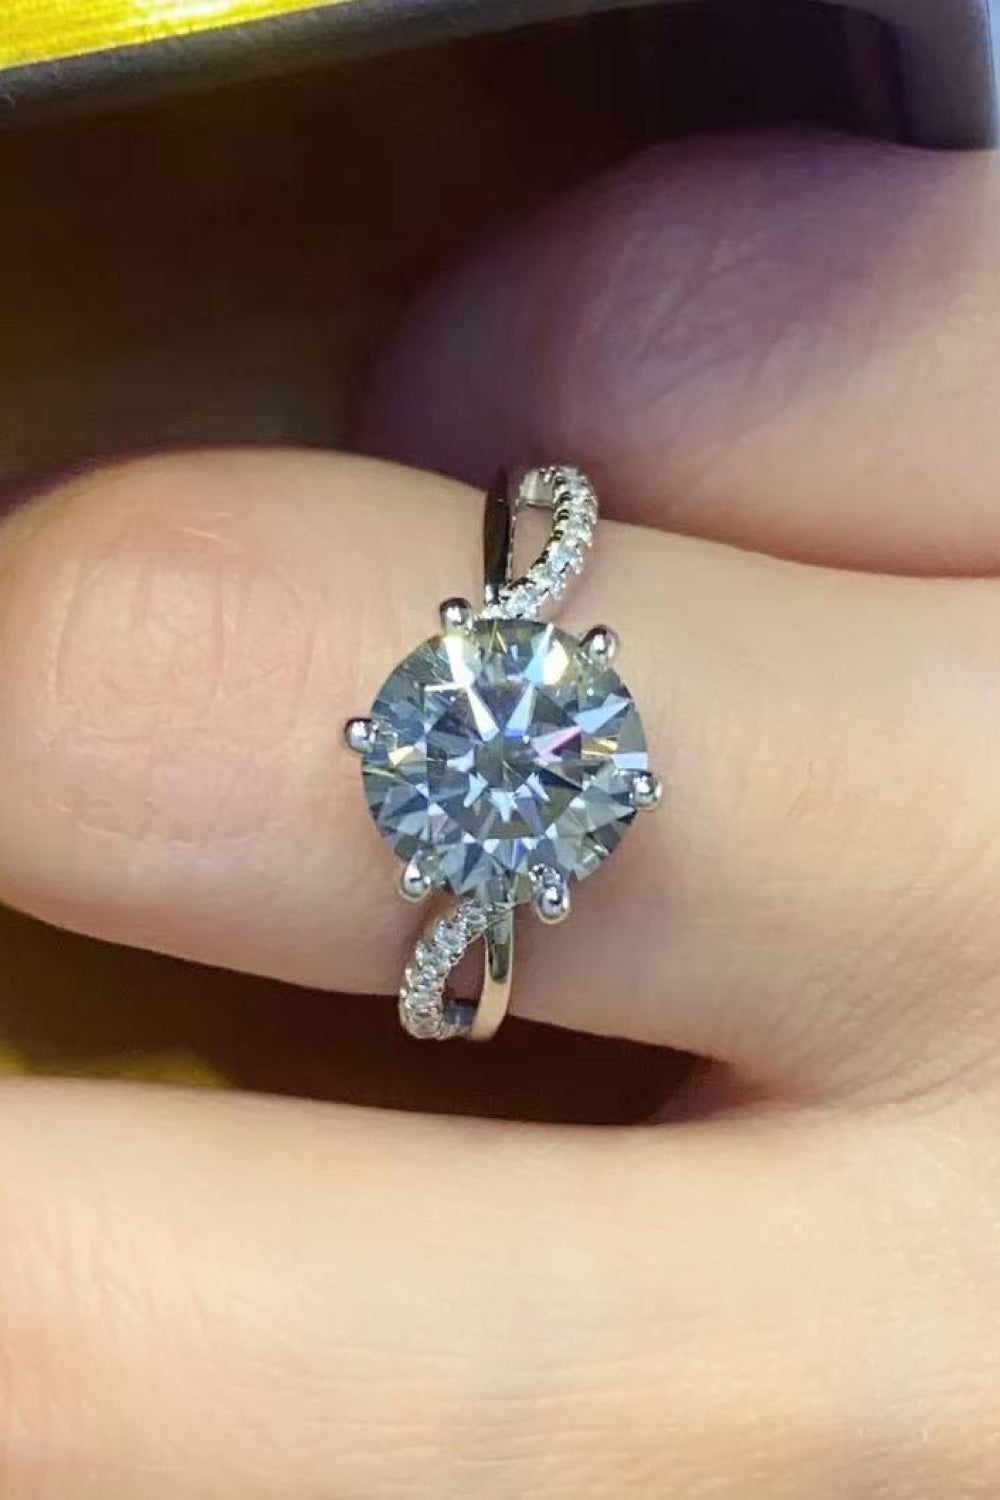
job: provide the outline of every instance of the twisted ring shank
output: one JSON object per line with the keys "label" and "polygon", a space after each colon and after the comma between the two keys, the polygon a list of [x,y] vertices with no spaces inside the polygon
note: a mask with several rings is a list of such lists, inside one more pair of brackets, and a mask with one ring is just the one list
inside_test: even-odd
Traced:
{"label": "twisted ring shank", "polygon": [[[486,496],[484,523],[484,604],[479,619],[537,619],[541,612],[562,598],[572,578],[581,572],[592,544],[598,516],[597,496],[582,471],[566,466],[551,466],[526,472],[514,483],[503,471]],[[509,1004],[513,956],[513,908],[465,897],[431,921],[407,968],[399,996],[400,1021],[409,1034],[421,1039],[446,1040],[458,1037],[485,1041],[497,1031]],[[517,514],[523,506],[553,511],[552,527],[541,553],[520,578],[512,578]],[[479,937],[485,941],[486,957],[483,989],[478,1003],[459,1002],[447,996],[447,980],[467,950]]]}

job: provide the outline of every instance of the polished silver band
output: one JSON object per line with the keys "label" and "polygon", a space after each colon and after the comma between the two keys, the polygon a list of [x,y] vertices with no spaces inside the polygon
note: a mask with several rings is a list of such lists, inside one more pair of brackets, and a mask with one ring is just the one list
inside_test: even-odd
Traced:
{"label": "polished silver band", "polygon": [[[581,572],[593,542],[599,512],[596,496],[587,476],[571,466],[551,466],[512,476],[503,471],[486,495],[483,535],[484,569],[484,603],[479,618],[533,620],[564,596],[571,580]],[[478,1041],[491,1039],[501,1025],[509,1008],[513,973],[514,907],[486,903],[468,896],[437,913],[428,924],[406,970],[399,998],[400,1022],[410,1034],[421,1039],[447,1040],[458,1036]],[[524,574],[514,577],[514,554],[518,512],[525,507],[552,511],[552,525],[541,552]],[[463,1002],[448,995],[448,979],[469,948],[482,937],[485,949],[482,990],[478,1002]],[[472,612],[464,601],[450,599],[442,607],[442,623],[453,625]]]}

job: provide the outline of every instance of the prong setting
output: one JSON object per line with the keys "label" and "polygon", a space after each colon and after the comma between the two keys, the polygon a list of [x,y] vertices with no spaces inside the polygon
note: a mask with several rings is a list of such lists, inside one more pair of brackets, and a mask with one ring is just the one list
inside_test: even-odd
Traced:
{"label": "prong setting", "polygon": [[633,780],[631,790],[631,800],[634,807],[641,811],[649,811],[658,807],[662,799],[662,784],[657,776],[647,770],[636,774]]}
{"label": "prong setting", "polygon": [[427,856],[418,854],[412,857],[400,873],[399,882],[399,890],[404,899],[414,904],[419,903],[427,898],[434,886],[434,876],[432,863]]}
{"label": "prong setting", "polygon": [[581,644],[589,659],[597,666],[608,666],[616,659],[620,644],[618,635],[606,625],[596,625],[583,636]]}
{"label": "prong setting", "polygon": [[539,919],[547,925],[555,925],[562,922],[569,916],[571,904],[569,883],[563,872],[551,866],[538,866],[531,872],[532,888],[532,906]]}
{"label": "prong setting", "polygon": [[445,633],[454,632],[469,632],[475,620],[475,613],[471,604],[467,599],[457,597],[445,600],[440,606],[439,611],[441,627]]}
{"label": "prong setting", "polygon": [[356,717],[348,720],[344,727],[343,736],[346,747],[354,753],[361,756],[369,754],[375,746],[376,728],[374,721],[367,717]]}

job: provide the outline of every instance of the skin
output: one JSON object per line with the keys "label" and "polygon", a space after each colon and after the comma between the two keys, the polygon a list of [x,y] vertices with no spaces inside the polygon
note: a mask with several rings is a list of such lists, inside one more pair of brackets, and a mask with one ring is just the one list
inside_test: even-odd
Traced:
{"label": "skin", "polygon": [[[993,161],[804,139],[695,143],[651,156],[555,208],[433,291],[374,377],[361,441],[371,450],[477,481],[497,453],[569,455],[596,470],[615,516],[563,618],[573,630],[607,619],[624,637],[622,669],[641,705],[667,796],[607,870],[577,892],[575,921],[555,931],[526,930],[516,1003],[537,1020],[691,1050],[708,1064],[665,1122],[631,1130],[569,1130],[153,1090],[19,1082],[0,1089],[0,1500],[468,1500],[914,1500],[987,1500],[1000,1490],[995,1396],[1000,1375],[998,978],[1000,623],[995,330],[1000,323],[998,168]],[[432,624],[439,598],[477,588],[479,498],[460,483],[369,460],[281,452],[183,455],[86,475],[12,516],[0,536],[0,896],[77,931],[342,991],[390,991],[418,921],[390,899],[395,863],[371,831],[338,727]]]}

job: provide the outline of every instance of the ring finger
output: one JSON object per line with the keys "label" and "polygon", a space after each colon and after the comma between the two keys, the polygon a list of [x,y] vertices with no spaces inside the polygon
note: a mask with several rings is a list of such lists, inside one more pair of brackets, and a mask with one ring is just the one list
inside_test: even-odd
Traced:
{"label": "ring finger", "polygon": [[[524,1013],[574,1027],[659,1042],[722,1060],[771,1092],[810,1094],[924,1086],[980,1054],[979,1004],[996,974],[996,948],[973,918],[997,880],[995,754],[997,600],[990,584],[881,579],[815,570],[628,526],[603,528],[594,565],[565,612],[573,630],[606,620],[624,636],[622,671],[643,708],[654,758],[666,784],[664,812],[631,837],[613,866],[579,889],[575,918],[557,931],[526,926],[516,1003]],[[0,626],[0,892],[13,903],[81,931],[330,988],[391,993],[414,932],[412,919],[392,898],[394,863],[369,826],[352,761],[337,746],[344,713],[366,705],[392,665],[430,632],[439,599],[478,587],[480,512],[475,496],[454,485],[388,467],[310,455],[218,454],[145,463],[90,477],[15,518],[0,544],[4,612]]]}

